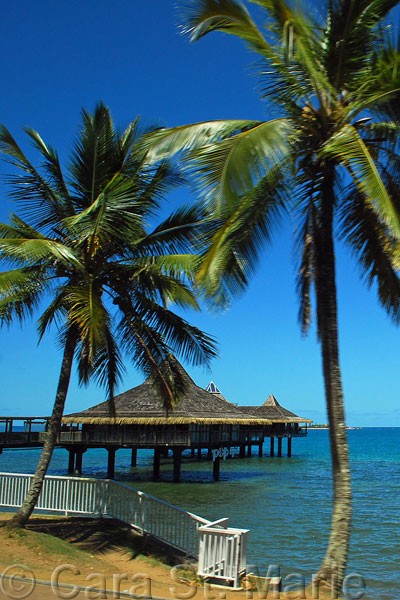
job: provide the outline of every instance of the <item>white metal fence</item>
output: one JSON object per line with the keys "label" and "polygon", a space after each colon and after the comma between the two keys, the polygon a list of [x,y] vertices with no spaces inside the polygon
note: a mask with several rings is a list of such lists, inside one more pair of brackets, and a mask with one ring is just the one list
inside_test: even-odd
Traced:
{"label": "white metal fence", "polygon": [[[68,515],[81,515],[116,518],[137,528],[143,533],[148,533],[199,561],[198,573],[202,576],[224,580],[238,585],[240,576],[246,569],[246,542],[248,530],[227,527],[228,519],[221,519],[213,523],[203,518],[176,507],[127,485],[110,480],[102,480],[86,478],[46,476],[43,487],[36,506],[37,511],[61,513]],[[23,503],[30,486],[33,475],[27,474],[0,473],[0,507],[17,508]]]}

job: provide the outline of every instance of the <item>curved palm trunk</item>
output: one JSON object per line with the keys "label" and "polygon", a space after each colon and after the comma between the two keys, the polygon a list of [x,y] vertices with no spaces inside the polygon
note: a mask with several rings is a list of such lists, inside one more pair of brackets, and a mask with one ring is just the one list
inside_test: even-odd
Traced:
{"label": "curved palm trunk", "polygon": [[330,442],[333,476],[333,507],[329,542],[323,562],[314,581],[333,590],[335,599],[340,594],[346,569],[351,525],[351,482],[347,434],[345,420],[344,403],[339,360],[335,264],[332,221],[333,217],[333,181],[327,184],[328,190],[321,212],[323,223],[320,223],[316,252],[316,293],[319,337],[321,341],[323,370],[329,427]]}
{"label": "curved palm trunk", "polygon": [[60,426],[69,385],[76,342],[76,334],[71,330],[69,330],[65,346],[55,402],[53,408],[52,414],[48,424],[47,433],[43,447],[31,485],[27,495],[22,505],[7,525],[11,527],[24,527],[31,515],[35,507],[39,497],[56,442]]}

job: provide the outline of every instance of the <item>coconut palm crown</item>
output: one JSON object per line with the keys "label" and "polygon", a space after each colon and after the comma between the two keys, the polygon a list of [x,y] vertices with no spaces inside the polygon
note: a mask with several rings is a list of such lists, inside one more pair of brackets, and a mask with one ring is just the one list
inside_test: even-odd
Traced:
{"label": "coconut palm crown", "polygon": [[109,110],[100,103],[92,114],[82,111],[82,130],[76,141],[68,169],[63,172],[56,152],[33,130],[25,130],[43,163],[36,169],[4,125],[0,130],[0,149],[15,169],[8,180],[12,196],[18,204],[18,215],[12,214],[9,224],[0,223],[0,257],[4,269],[0,274],[0,320],[3,325],[25,320],[39,311],[38,330],[40,340],[51,326],[57,327],[63,358],[57,394],[45,444],[30,495],[14,521],[24,525],[34,506],[53,450],[63,411],[73,364],[76,359],[80,383],[94,379],[107,389],[111,410],[114,391],[123,373],[124,356],[147,375],[154,372],[167,408],[177,401],[180,382],[159,368],[177,354],[193,364],[207,364],[216,353],[214,340],[172,311],[169,304],[184,308],[199,309],[191,284],[196,258],[193,253],[193,241],[201,227],[201,212],[196,208],[181,208],[151,229],[164,195],[182,180],[165,160],[154,169],[146,166],[138,146],[141,137],[138,118],[122,133],[115,129]]}
{"label": "coconut palm crown", "polygon": [[299,319],[305,333],[311,322],[314,292],[318,334],[321,345],[327,409],[329,420],[334,483],[334,500],[331,535],[325,558],[316,579],[339,591],[343,579],[347,558],[351,517],[351,489],[337,330],[335,241],[341,238],[357,261],[363,280],[376,288],[380,302],[397,324],[400,320],[400,177],[399,133],[400,127],[400,38],[387,21],[390,11],[399,4],[393,0],[328,0],[317,5],[279,0],[252,0],[265,11],[266,23],[261,29],[243,3],[235,0],[194,0],[183,3],[183,29],[194,42],[214,30],[238,37],[259,56],[261,94],[273,118],[267,121],[249,120],[212,121],[159,130],[147,138],[148,160],[153,163],[177,153],[183,156],[201,199],[216,223],[197,277],[206,294],[219,304],[245,288],[256,264],[262,244],[270,240],[271,232],[281,214],[289,210],[296,223],[296,248],[299,259],[297,282],[300,302]]}

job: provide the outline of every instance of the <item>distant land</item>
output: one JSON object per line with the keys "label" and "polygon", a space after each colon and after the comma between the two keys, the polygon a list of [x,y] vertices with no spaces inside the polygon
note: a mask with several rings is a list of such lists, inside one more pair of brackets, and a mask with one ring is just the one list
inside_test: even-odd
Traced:
{"label": "distant land", "polygon": [[[308,426],[308,429],[329,430],[329,425],[327,424],[314,424]],[[357,430],[362,429],[362,427],[354,426],[347,426],[346,429],[349,430]]]}

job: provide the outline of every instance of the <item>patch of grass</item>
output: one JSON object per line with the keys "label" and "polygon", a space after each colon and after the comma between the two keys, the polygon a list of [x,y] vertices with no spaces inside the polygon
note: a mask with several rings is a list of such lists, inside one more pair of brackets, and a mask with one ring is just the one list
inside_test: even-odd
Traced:
{"label": "patch of grass", "polygon": [[135,557],[149,564],[150,566],[155,567],[162,567],[169,570],[171,568],[170,567],[160,560],[152,556],[147,555],[139,553]]}
{"label": "patch of grass", "polygon": [[61,539],[45,533],[39,533],[23,529],[14,529],[16,530],[3,529],[1,536],[5,542],[8,540],[13,541],[15,546],[21,546],[25,551],[29,550],[35,553],[41,553],[42,556],[52,560],[56,558],[67,558],[73,560],[81,560],[86,558],[87,554],[82,550]]}

